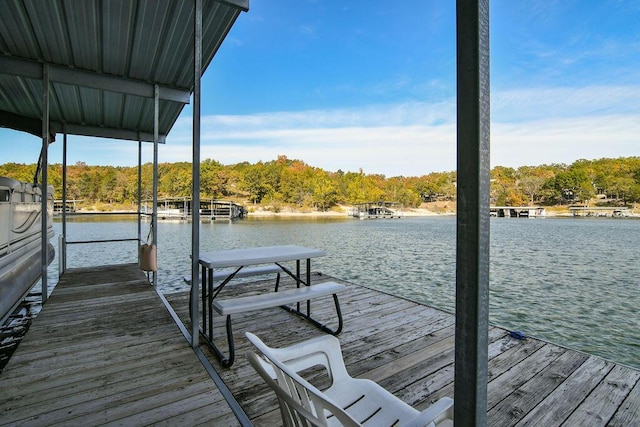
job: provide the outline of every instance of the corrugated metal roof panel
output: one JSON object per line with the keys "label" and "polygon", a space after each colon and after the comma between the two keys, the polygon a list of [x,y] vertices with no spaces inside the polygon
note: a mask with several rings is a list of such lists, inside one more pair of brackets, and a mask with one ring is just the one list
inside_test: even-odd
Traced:
{"label": "corrugated metal roof panel", "polygon": [[[72,124],[107,130],[111,128],[129,131],[129,135],[153,132],[153,101],[148,96],[153,93],[153,85],[160,85],[163,96],[160,102],[160,134],[168,133],[184,106],[177,101],[188,102],[189,94],[193,89],[193,73],[189,64],[193,64],[193,25],[194,7],[192,2],[167,0],[0,0],[0,65],[11,64],[0,68],[0,111],[36,119],[40,119],[42,94],[41,63],[55,67],[55,76],[69,75],[61,81],[52,81],[50,114],[51,122]],[[209,64],[240,12],[248,8],[248,0],[203,0],[203,72]],[[72,70],[86,70],[96,76],[111,76],[106,80],[72,74]],[[76,77],[82,81],[74,85]]]}

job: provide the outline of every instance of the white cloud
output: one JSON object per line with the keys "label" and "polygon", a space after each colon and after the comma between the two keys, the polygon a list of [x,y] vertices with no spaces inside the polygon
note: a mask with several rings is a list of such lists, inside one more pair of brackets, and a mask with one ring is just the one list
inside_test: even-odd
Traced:
{"label": "white cloud", "polygon": [[[262,113],[245,115],[219,115],[202,117],[201,159],[211,158],[226,164],[275,160],[279,154],[331,171],[358,171],[361,167],[367,173],[379,173],[388,176],[418,176],[434,171],[448,171],[456,169],[456,144],[455,105],[453,100],[439,103],[406,103],[372,106],[361,108]],[[506,91],[494,91],[492,98],[491,164],[515,167],[548,163],[571,163],[580,158],[590,159],[639,155],[640,114],[640,88],[620,86],[595,86],[582,88],[530,88]],[[69,164],[82,160],[88,164],[135,165],[137,158],[137,143],[69,136]],[[179,119],[164,145],[159,148],[160,162],[192,161],[191,117]],[[11,153],[14,144],[5,144],[7,161],[36,162],[39,140],[32,137],[33,153]],[[50,150],[51,162],[61,162],[61,145],[56,142]],[[9,131],[7,142],[22,140],[22,134]],[[144,144],[144,162],[151,161],[151,145]]]}
{"label": "white cloud", "polygon": [[591,115],[605,115],[613,113],[631,113],[640,114],[640,86],[592,86],[579,88],[563,87],[547,87],[525,88],[493,92],[491,102],[492,121],[503,122],[530,120],[550,118],[577,117]]}
{"label": "white cloud", "polygon": [[[201,158],[213,158],[225,164],[231,164],[246,161],[253,162],[274,160],[280,155],[302,160],[311,165],[331,171],[356,171],[362,167],[366,173],[381,173],[389,176],[400,175],[421,175],[436,170],[451,170],[455,168],[455,152],[454,125],[450,123],[436,126],[411,125],[403,126],[347,127],[323,127],[238,130],[221,133],[216,141],[213,134],[202,141]],[[190,146],[174,145],[168,144],[162,151],[162,157],[186,160],[191,158]]]}
{"label": "white cloud", "polygon": [[585,116],[569,118],[552,118],[514,123],[494,123],[492,127],[491,144],[491,166],[502,165],[514,167],[529,165],[560,163],[569,164],[579,159],[594,159],[606,157],[624,157],[639,155],[638,136],[640,132],[640,122],[636,115],[602,115],[597,117]]}
{"label": "white cloud", "polygon": [[[225,164],[274,160],[280,155],[302,160],[311,165],[328,170],[356,171],[362,167],[366,173],[379,173],[389,175],[417,176],[431,172],[456,170],[455,103],[451,100],[435,104],[421,103],[406,103],[350,109],[319,110],[265,113],[239,116],[209,116],[202,119],[202,158],[213,158]],[[589,159],[638,155],[637,139],[640,134],[639,106],[640,88],[619,86],[596,86],[580,88],[532,88],[494,92],[492,99],[491,165],[517,166],[547,163],[570,163],[581,158]],[[161,149],[161,158],[167,161],[189,161],[191,157],[190,119],[177,123],[167,145]]]}
{"label": "white cloud", "polygon": [[[201,139],[202,143],[201,158],[213,158],[225,164],[274,160],[280,155],[302,160],[313,166],[332,171],[356,171],[362,167],[366,173],[381,173],[389,176],[400,175],[420,175],[436,170],[451,170],[455,168],[455,111],[452,101],[437,104],[411,103],[367,107],[360,109],[344,109],[265,113],[240,116],[208,116],[202,118]],[[177,123],[162,152],[161,157],[188,161],[191,157],[191,147],[174,144],[191,144],[191,119],[186,119]]]}

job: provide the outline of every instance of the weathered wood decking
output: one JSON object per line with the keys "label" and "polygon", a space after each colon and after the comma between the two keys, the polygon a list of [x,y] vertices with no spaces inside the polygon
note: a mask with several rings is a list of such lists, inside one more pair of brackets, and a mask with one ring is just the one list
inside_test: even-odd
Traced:
{"label": "weathered wood decking", "polygon": [[0,425],[149,425],[238,425],[237,420],[143,273],[134,265],[67,271],[37,317],[0,377]]}
{"label": "weathered wood decking", "polygon": [[[67,272],[0,377],[0,425],[199,425],[239,425],[234,416],[142,273],[134,266],[116,269],[105,267],[83,275]],[[534,339],[520,341],[509,337],[507,331],[496,327],[490,329],[488,425],[570,425],[640,425],[640,371]],[[451,314],[350,283],[340,298],[346,325],[340,337],[348,370],[352,375],[373,379],[415,407],[422,408],[443,395],[453,396],[453,351],[454,319]],[[233,316],[238,358],[231,369],[218,368],[218,372],[255,425],[281,425],[275,397],[250,369],[242,354],[249,347],[243,332],[252,330],[272,346],[284,346],[320,333],[315,327],[278,308]],[[271,286],[271,280],[226,287],[225,294],[263,291]],[[188,317],[187,294],[172,294],[167,297],[184,320]],[[319,303],[313,313],[330,324],[335,318],[331,304]],[[222,317],[219,322],[220,344],[224,346]],[[212,354],[203,348],[215,367],[219,366]],[[315,274],[314,282],[331,278]]]}
{"label": "weathered wood decking", "polygon": [[[506,330],[492,326],[490,330],[488,402],[488,424],[494,426],[527,425],[559,426],[640,425],[640,371],[616,365],[602,359],[534,339],[518,340],[510,337]],[[352,375],[374,380],[413,406],[422,409],[442,396],[453,397],[454,315],[356,285],[348,285],[348,290],[340,295],[345,324],[340,339],[347,368]],[[229,369],[219,369],[221,376],[252,421],[259,426],[281,425],[275,397],[256,376],[242,355],[250,347],[243,333],[251,330],[273,347],[285,346],[320,333],[317,329],[287,312],[276,308],[234,316],[234,332],[238,355],[235,364]],[[319,304],[314,314],[331,324],[334,318],[331,301],[327,297],[327,304]],[[168,298],[182,317],[186,317],[187,295],[174,294]],[[251,285],[229,286],[223,292],[250,292],[250,288],[269,289],[270,282],[264,281]],[[220,334],[219,344],[224,345],[222,317],[218,323]],[[315,275],[314,282],[336,279]],[[213,365],[220,366],[209,352]]]}

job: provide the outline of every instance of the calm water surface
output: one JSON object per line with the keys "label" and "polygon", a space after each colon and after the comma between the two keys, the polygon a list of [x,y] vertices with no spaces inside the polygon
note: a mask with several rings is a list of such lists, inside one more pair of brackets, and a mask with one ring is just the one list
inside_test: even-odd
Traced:
{"label": "calm water surface", "polygon": [[[617,362],[640,368],[640,316],[638,309],[640,298],[640,221],[631,219],[594,219],[582,218],[560,219],[525,219],[491,218],[490,322],[552,342],[601,356]],[[314,260],[312,269],[343,279],[382,290],[453,312],[455,304],[455,217],[426,217],[389,220],[321,219],[246,219],[230,223],[203,223],[201,227],[201,250],[213,250],[284,244],[304,245],[324,249],[328,256]],[[185,289],[181,277],[189,272],[190,224],[162,222],[158,226],[159,285],[166,293]],[[136,242],[91,245],[71,245],[68,250],[68,267],[127,262],[136,259]],[[138,228],[133,220],[68,222],[68,241],[136,237]],[[149,224],[143,224],[144,237]],[[60,234],[61,226],[58,222],[56,232]]]}

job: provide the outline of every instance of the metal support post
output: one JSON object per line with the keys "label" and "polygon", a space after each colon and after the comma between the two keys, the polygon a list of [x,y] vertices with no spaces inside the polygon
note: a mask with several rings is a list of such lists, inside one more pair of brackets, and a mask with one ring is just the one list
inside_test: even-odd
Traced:
{"label": "metal support post", "polygon": [[194,65],[193,120],[193,138],[192,183],[192,231],[191,284],[192,288],[190,304],[191,310],[191,327],[192,347],[196,348],[199,344],[198,315],[199,311],[198,306],[199,266],[199,241],[200,219],[199,213],[200,201],[200,139],[201,123],[200,119],[201,111],[201,82],[202,60],[202,0],[194,0],[195,9],[194,18]]}
{"label": "metal support post", "polygon": [[142,142],[140,137],[138,140],[138,158],[137,181],[137,230],[138,246],[140,246],[141,241],[142,237],[141,222],[141,207],[142,185],[142,172],[141,168],[142,164]]}
{"label": "metal support post", "polygon": [[[158,224],[157,220],[158,202],[158,151],[159,119],[159,86],[155,84],[154,89],[154,139],[153,162],[153,203],[152,226],[152,234],[153,244],[157,245],[157,234]],[[153,285],[157,287],[157,271],[153,271],[152,278],[153,276]]]}
{"label": "metal support post", "polygon": [[59,268],[59,276],[60,278],[68,266],[66,262],[67,258],[66,242],[67,238],[67,197],[67,139],[66,126],[65,125],[63,139],[63,149],[62,194],[62,238],[60,239],[59,250],[60,254],[59,255],[60,260],[59,264],[62,268]]}
{"label": "metal support post", "polygon": [[41,267],[42,303],[44,304],[48,297],[48,278],[47,274],[48,262],[48,187],[48,160],[49,130],[49,70],[47,65],[43,65],[42,72],[42,83],[43,87],[42,100],[42,144],[41,165],[42,169],[41,190]]}
{"label": "metal support post", "polygon": [[490,162],[489,151],[490,116],[489,59],[489,0],[457,0],[457,9],[457,202],[456,298],[454,416],[456,426],[486,426],[487,396],[489,269],[489,180]]}

